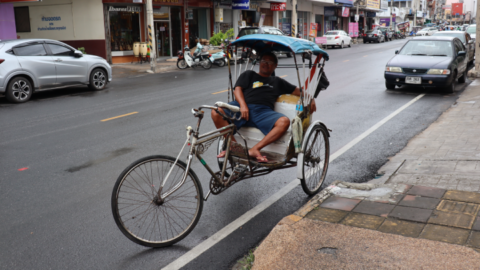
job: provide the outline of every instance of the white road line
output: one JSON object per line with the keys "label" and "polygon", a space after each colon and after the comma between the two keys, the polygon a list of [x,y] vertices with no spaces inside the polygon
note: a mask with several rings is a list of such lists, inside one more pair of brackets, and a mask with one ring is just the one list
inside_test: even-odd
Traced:
{"label": "white road line", "polygon": [[[249,221],[264,210],[269,207],[300,184],[299,179],[295,179],[270,197],[244,214],[198,245],[162,269],[163,270],[174,270],[179,269],[189,263],[211,247],[222,240],[230,234]],[[359,142],[379,128],[388,121],[424,96],[426,94],[421,94],[415,98],[392,113],[353,140],[330,156],[330,163],[340,156]]]}

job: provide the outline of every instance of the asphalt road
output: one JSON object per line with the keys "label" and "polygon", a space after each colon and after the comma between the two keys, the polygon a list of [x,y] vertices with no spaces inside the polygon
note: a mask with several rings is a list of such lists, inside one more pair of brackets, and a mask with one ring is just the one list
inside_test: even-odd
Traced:
{"label": "asphalt road", "polygon": [[[114,183],[122,170],[134,161],[145,156],[159,154],[176,156],[184,141],[185,126],[197,124],[190,111],[192,107],[227,100],[227,92],[215,93],[227,89],[227,68],[214,67],[210,70],[197,69],[150,75],[142,74],[114,80],[105,91],[93,92],[84,87],[36,94],[28,104],[12,105],[0,96],[0,238],[0,269],[159,269],[169,264],[251,209],[265,200],[295,178],[295,169],[281,170],[262,177],[241,182],[218,196],[211,196],[205,204],[200,221],[191,234],[171,248],[149,249],[133,243],[119,231],[112,217],[110,199]],[[372,179],[388,158],[403,148],[410,139],[424,129],[452,104],[470,81],[462,85],[458,84],[455,94],[443,95],[435,91],[403,87],[394,91],[386,91],[383,76],[385,65],[406,40],[400,40],[379,44],[358,44],[351,48],[327,50],[331,58],[326,67],[326,73],[332,85],[317,98],[317,109],[313,119],[321,119],[332,131],[330,141],[332,154],[384,118],[422,93],[426,95],[361,141],[330,164],[326,184],[335,180],[362,182]],[[264,238],[280,219],[298,209],[309,199],[298,186],[267,209],[186,265],[183,269],[227,269]],[[199,178],[206,194],[210,177],[197,160],[193,167]],[[277,76],[287,75],[285,79],[296,84],[297,80],[294,69],[277,69]],[[204,156],[207,163],[214,167],[216,161],[213,147]],[[214,127],[207,116],[200,130],[207,131]],[[102,120],[130,113],[134,114],[107,121]],[[280,59],[285,64],[290,59]]]}

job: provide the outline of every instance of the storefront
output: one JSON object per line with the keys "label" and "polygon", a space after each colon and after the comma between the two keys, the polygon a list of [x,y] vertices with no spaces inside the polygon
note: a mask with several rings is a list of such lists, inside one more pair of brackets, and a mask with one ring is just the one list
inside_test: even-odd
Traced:
{"label": "storefront", "polygon": [[156,0],[153,5],[154,33],[156,42],[156,57],[171,57],[176,56],[177,51],[182,50],[182,14],[183,8],[182,6],[183,2],[177,1],[176,2],[172,1],[163,3],[160,7],[160,1]]}
{"label": "storefront", "polygon": [[134,1],[141,3],[137,4],[132,3],[126,4],[121,0],[103,0],[105,13],[106,35],[107,59],[113,64],[131,62],[136,60],[133,54],[133,46],[135,42],[146,42],[145,23],[145,7],[141,0]]}
{"label": "storefront", "polygon": [[197,43],[196,38],[204,39],[209,39],[213,31],[214,20],[213,9],[213,1],[205,0],[188,0],[188,6],[187,15],[189,35],[189,47],[191,48],[195,47]]}
{"label": "storefront", "polygon": [[338,18],[336,15],[336,8],[332,7],[325,7],[324,10],[325,25],[323,34],[324,33],[325,33],[332,30],[338,30],[337,27],[338,23],[337,22]]}
{"label": "storefront", "polygon": [[[84,48],[87,53],[105,58],[107,57],[105,42],[105,32],[103,11],[101,2],[96,0],[57,0],[31,1],[19,1],[12,0],[16,32],[13,38],[32,39],[38,38],[59,40],[75,48]],[[6,5],[11,7],[11,3]],[[10,2],[2,0],[1,2]]]}

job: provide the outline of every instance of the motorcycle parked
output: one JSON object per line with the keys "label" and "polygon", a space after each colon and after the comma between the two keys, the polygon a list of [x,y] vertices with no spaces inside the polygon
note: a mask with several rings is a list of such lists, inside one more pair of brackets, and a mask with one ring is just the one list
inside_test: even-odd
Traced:
{"label": "motorcycle parked", "polygon": [[205,69],[210,69],[212,66],[212,62],[211,62],[209,53],[203,52],[202,53],[203,46],[199,43],[197,43],[197,47],[193,55],[191,55],[189,47],[187,45],[184,49],[185,53],[181,51],[178,52],[177,68],[182,69],[186,69],[187,67],[191,67],[193,68],[197,66],[201,66]]}
{"label": "motorcycle parked", "polygon": [[222,51],[216,53],[211,55],[210,60],[213,64],[215,64],[221,67],[225,66],[226,62],[226,56],[224,52]]}

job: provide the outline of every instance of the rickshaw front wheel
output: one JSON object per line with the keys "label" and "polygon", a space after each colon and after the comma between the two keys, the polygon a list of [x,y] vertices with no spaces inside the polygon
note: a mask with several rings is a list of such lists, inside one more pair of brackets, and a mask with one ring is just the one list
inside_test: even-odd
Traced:
{"label": "rickshaw front wheel", "polygon": [[326,177],[329,161],[329,137],[327,129],[322,125],[316,125],[306,136],[306,140],[302,167],[303,171],[303,179],[301,179],[302,190],[309,195],[314,195],[319,192]]}
{"label": "rickshaw front wheel", "polygon": [[[201,185],[195,173],[190,169],[184,183],[175,191],[167,197],[162,196],[172,190],[181,182],[186,170],[186,164],[179,159],[175,165],[175,157],[157,155],[143,158],[134,162],[121,173],[117,180],[112,193],[111,204],[114,220],[122,233],[133,242],[148,247],[164,247],[169,246],[181,240],[191,232],[198,222],[203,208],[203,193]],[[159,193],[159,187],[171,169],[171,173],[162,189]]]}

